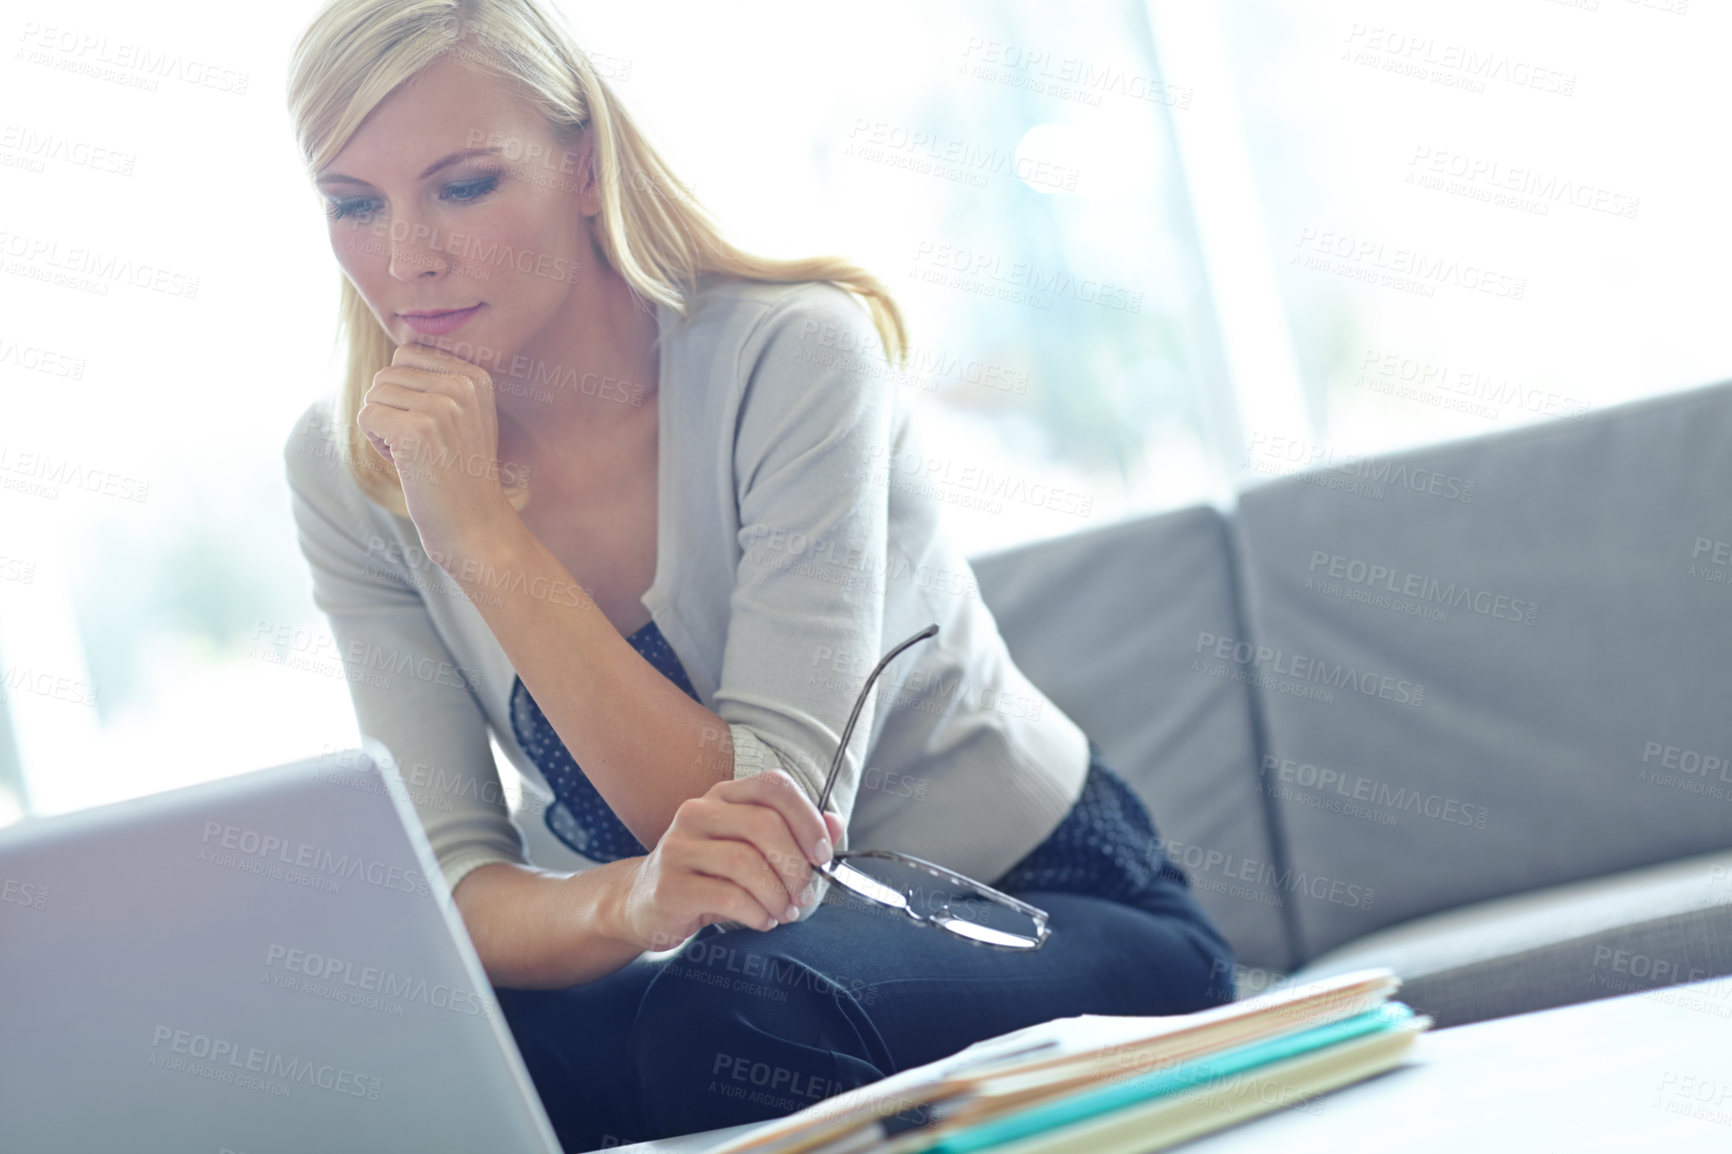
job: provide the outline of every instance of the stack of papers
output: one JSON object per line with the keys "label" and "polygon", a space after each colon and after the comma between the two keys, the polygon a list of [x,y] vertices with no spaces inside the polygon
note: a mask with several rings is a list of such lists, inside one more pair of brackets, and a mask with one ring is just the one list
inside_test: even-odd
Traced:
{"label": "stack of papers", "polygon": [[980,1042],[952,1056],[837,1095],[723,1143],[712,1154],[1045,1154],[1144,1154],[1361,1080],[1400,1064],[1432,1020],[1389,998],[1401,983],[1393,972],[1381,967],[1347,973],[1181,1016],[1083,1015],[1061,1018]]}

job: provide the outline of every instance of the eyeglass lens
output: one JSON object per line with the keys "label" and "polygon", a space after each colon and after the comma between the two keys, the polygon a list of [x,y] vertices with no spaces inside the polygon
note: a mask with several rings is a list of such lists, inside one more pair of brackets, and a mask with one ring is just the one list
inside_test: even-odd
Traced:
{"label": "eyeglass lens", "polygon": [[839,860],[832,876],[841,886],[876,903],[910,911],[944,926],[960,936],[988,944],[1011,945],[1039,938],[1039,925],[1032,916],[1009,907],[967,885],[951,881],[906,863],[869,856]]}

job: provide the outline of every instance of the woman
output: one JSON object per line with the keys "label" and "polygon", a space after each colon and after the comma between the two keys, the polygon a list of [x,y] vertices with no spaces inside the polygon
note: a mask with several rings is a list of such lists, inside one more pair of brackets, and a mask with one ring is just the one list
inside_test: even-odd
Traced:
{"label": "woman", "polygon": [[[318,402],[284,449],[301,544],[342,652],[361,730],[389,746],[560,1139],[573,1150],[772,1117],[1010,1029],[1073,1013],[1177,1014],[1231,999],[1232,953],[1162,852],[1146,810],[1092,742],[1017,670],[930,498],[894,474],[917,440],[903,397],[866,353],[907,352],[900,312],[879,281],[841,260],[765,261],[733,249],[683,191],[560,23],[533,0],[332,0],[296,46],[288,96],[301,147],[329,215],[349,360],[343,392],[329,411]],[[996,951],[826,896],[812,868],[848,845],[912,853],[991,884],[1050,912],[1052,937],[1040,951]],[[533,868],[499,791],[489,735],[526,776],[548,786],[547,827],[599,866],[573,874]],[[827,813],[814,804],[863,677],[889,648],[933,621],[941,631],[887,668],[861,712]]]}

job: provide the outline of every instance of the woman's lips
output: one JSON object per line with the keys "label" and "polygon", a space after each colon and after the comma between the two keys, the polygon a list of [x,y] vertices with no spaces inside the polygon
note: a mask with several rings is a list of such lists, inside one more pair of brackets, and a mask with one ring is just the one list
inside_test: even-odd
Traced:
{"label": "woman's lips", "polygon": [[478,304],[467,309],[420,315],[399,314],[404,323],[417,332],[430,335],[437,335],[452,332],[468,321],[484,305]]}

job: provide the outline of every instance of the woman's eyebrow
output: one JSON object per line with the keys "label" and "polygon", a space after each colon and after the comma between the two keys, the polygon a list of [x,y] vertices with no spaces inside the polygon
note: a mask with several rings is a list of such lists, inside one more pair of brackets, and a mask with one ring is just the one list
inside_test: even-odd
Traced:
{"label": "woman's eyebrow", "polygon": [[[417,180],[425,179],[445,167],[476,155],[496,154],[502,151],[501,147],[495,147],[465,149],[450,154],[436,161],[418,175]],[[335,183],[345,183],[359,185],[368,185],[366,181],[340,174],[326,174],[318,177],[316,183],[321,185]]]}

